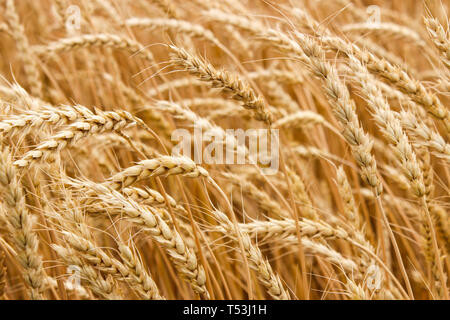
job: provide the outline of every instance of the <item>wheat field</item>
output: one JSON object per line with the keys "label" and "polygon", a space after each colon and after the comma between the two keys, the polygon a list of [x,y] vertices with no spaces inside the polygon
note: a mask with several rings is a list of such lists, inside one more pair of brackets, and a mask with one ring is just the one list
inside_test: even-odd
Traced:
{"label": "wheat field", "polygon": [[[38,299],[280,299],[368,300],[449,299],[450,233],[448,210],[450,206],[450,48],[449,17],[450,3],[446,0],[403,1],[327,0],[0,0],[0,300]],[[195,130],[214,135],[214,161],[203,160],[209,139],[195,140]],[[175,152],[174,132],[187,139],[184,151],[201,157]],[[270,163],[262,152],[264,143],[271,146]],[[219,161],[223,151],[231,155],[228,162]],[[242,141],[234,134],[250,132]]]}

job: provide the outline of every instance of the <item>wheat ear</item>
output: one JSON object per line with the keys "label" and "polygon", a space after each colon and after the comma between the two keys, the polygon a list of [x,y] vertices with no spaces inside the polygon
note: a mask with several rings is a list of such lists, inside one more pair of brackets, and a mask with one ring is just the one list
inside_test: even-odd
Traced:
{"label": "wheat ear", "polygon": [[445,244],[445,248],[448,255],[450,252],[450,234],[449,217],[447,211],[443,208],[441,206],[433,205],[430,210],[433,217],[436,223],[436,227]]}
{"label": "wheat ear", "polygon": [[347,219],[352,225],[355,229],[359,230],[362,226],[360,217],[353,197],[352,190],[344,170],[342,166],[339,166],[337,170],[337,176],[336,181],[338,186],[338,190],[341,197],[344,203],[344,214],[346,215]]}
{"label": "wheat ear", "polygon": [[86,189],[87,193],[93,192],[98,199],[105,204],[114,207],[122,207],[122,214],[128,218],[133,222],[144,227],[153,239],[164,247],[180,273],[184,278],[188,279],[193,289],[200,294],[209,297],[209,294],[205,286],[206,280],[205,272],[202,266],[198,264],[196,256],[184,242],[181,236],[175,229],[168,226],[156,211],[158,209],[147,206],[142,206],[131,199],[125,197],[120,193],[106,186],[86,181],[79,182],[75,181],[68,182],[82,191]]}
{"label": "wheat ear", "polygon": [[371,298],[369,294],[368,295],[362,285],[359,284],[359,285],[355,283],[352,279],[347,279],[346,284],[345,282],[346,295],[348,296],[350,300],[371,300]]}
{"label": "wheat ear", "polygon": [[[274,80],[280,83],[293,85],[302,83],[304,80],[303,76],[294,72],[272,69],[269,70],[264,69],[248,73],[248,78],[253,80],[262,81]],[[161,94],[165,93],[168,91],[186,87],[195,86],[201,86],[205,83],[202,81],[190,78],[181,78],[166,82],[161,84],[156,87],[151,89],[147,92],[148,96],[152,97]]]}
{"label": "wheat ear", "polygon": [[450,38],[447,32],[436,18],[425,18],[424,21],[432,41],[441,54],[441,59],[445,66],[450,70]]}
{"label": "wheat ear", "polygon": [[75,250],[66,248],[58,245],[52,244],[51,246],[60,257],[64,261],[66,265],[71,266],[76,266],[80,276],[83,281],[84,279],[87,283],[87,285],[92,291],[92,292],[103,299],[112,300],[120,300],[121,298],[114,290],[115,285],[111,276],[109,275],[105,277],[98,271],[89,264],[82,260],[79,256]]}
{"label": "wheat ear", "polygon": [[329,64],[326,60],[324,50],[313,40],[301,34],[296,34],[300,41],[296,42],[284,34],[272,29],[268,30],[256,23],[238,17],[235,19],[237,24],[244,24],[252,33],[257,34],[264,40],[274,45],[279,49],[292,55],[309,66],[312,70],[313,74],[324,81],[327,95],[335,113],[338,119],[344,127],[343,135],[351,147],[356,160],[361,168],[361,175],[367,183],[375,189],[378,194],[382,192],[382,186],[379,180],[376,169],[376,162],[373,156],[371,155],[372,143],[360,125],[355,110],[354,101],[350,99],[350,95],[348,90],[339,78],[336,69]]}
{"label": "wheat ear", "polygon": [[251,198],[255,199],[261,209],[265,210],[271,214],[280,217],[285,218],[289,217],[289,213],[285,212],[281,207],[278,202],[274,201],[264,190],[259,189],[256,185],[251,182],[241,178],[237,175],[230,173],[222,173],[223,176],[229,181],[235,185],[240,187],[245,193],[249,194]]}
{"label": "wheat ear", "polygon": [[396,156],[399,161],[404,174],[409,181],[411,190],[415,196],[421,200],[422,208],[421,213],[422,233],[425,241],[424,246],[426,256],[434,257],[436,258],[431,260],[432,266],[437,265],[438,267],[434,271],[439,270],[440,275],[434,274],[435,278],[444,278],[445,276],[441,266],[433,227],[430,223],[431,219],[427,203],[427,189],[425,185],[423,173],[419,163],[406,135],[403,130],[400,121],[383,98],[381,91],[371,80],[370,75],[357,58],[349,56],[350,66],[361,81],[363,94],[367,102],[369,107],[374,114],[375,121],[378,123],[383,134],[388,140],[393,147]]}
{"label": "wheat ear", "polygon": [[4,251],[0,249],[0,300],[1,300],[5,297],[6,293],[6,279],[7,273],[6,260]]}
{"label": "wheat ear", "polygon": [[302,207],[302,212],[306,218],[313,220],[319,220],[319,216],[317,211],[313,204],[312,200],[307,191],[303,178],[292,169],[288,168],[287,173],[292,182],[292,187],[297,201],[299,201]]}
{"label": "wheat ear", "polygon": [[125,21],[125,24],[130,27],[137,27],[144,28],[150,30],[160,29],[173,31],[179,34],[185,34],[191,38],[196,38],[203,39],[209,41],[214,44],[218,44],[219,41],[214,35],[211,31],[206,29],[200,25],[191,23],[187,21],[174,19],[154,18],[130,18]]}
{"label": "wheat ear", "polygon": [[310,125],[320,124],[324,124],[327,126],[331,126],[321,115],[315,112],[307,110],[302,110],[288,115],[278,120],[273,123],[273,128],[283,128],[285,129],[306,127]]}
{"label": "wheat ear", "polygon": [[401,122],[396,116],[382,96],[381,90],[372,82],[368,73],[358,60],[350,55],[350,65],[360,79],[363,79],[362,84],[362,90],[364,95],[368,102],[368,104],[374,114],[375,120],[379,124],[384,135],[394,147],[395,154],[401,165],[403,171],[410,184],[411,190],[418,199],[423,199],[422,204],[424,205],[421,218],[422,226],[422,231],[425,241],[425,249],[426,255],[432,263],[440,264],[440,259],[434,262],[434,257],[438,253],[432,252],[437,250],[433,244],[435,236],[432,225],[429,222],[429,208],[427,199],[430,193],[430,183],[428,180],[428,188],[424,177],[424,173],[419,163],[406,135],[402,129]]}
{"label": "wheat ear", "polygon": [[363,23],[359,23],[349,24],[342,26],[341,31],[345,33],[350,33],[354,32],[357,33],[366,33],[383,34],[381,35],[399,39],[403,39],[411,42],[423,49],[426,49],[426,44],[418,33],[410,28],[409,27],[390,22],[381,22],[377,23],[369,22],[365,22]]}
{"label": "wheat ear", "polygon": [[382,192],[382,186],[378,177],[375,158],[371,155],[372,143],[369,138],[360,125],[355,109],[354,101],[350,97],[348,90],[339,78],[335,69],[326,61],[324,52],[320,46],[312,40],[303,35],[297,34],[300,39],[299,43],[293,41],[283,34],[273,31],[269,31],[271,42],[277,43],[280,48],[296,54],[302,60],[308,63],[315,75],[324,81],[327,95],[335,113],[344,128],[343,135],[346,140],[350,145],[355,158],[358,164],[361,168],[361,174],[365,181],[375,190],[378,195]]}
{"label": "wheat ear", "polygon": [[[116,81],[116,79],[109,75],[103,77],[110,81],[112,85],[117,85],[126,98],[128,99],[132,108],[134,112],[138,113],[142,107],[146,105],[145,99],[141,96],[132,88],[128,86],[121,81]],[[164,117],[160,113],[155,110],[151,110],[153,111],[146,113],[146,119],[157,125],[159,131],[165,136],[169,137],[172,132],[170,125]]]}
{"label": "wheat ear", "polygon": [[353,56],[360,60],[360,62],[366,65],[369,71],[384,78],[410,97],[413,101],[422,106],[437,119],[441,120],[448,132],[450,132],[450,114],[436,95],[431,93],[425,88],[423,84],[413,79],[403,70],[399,67],[392,64],[385,60],[381,60],[369,52],[361,49],[355,45],[351,44],[340,38],[331,36],[325,36],[320,39],[324,44],[337,51],[348,56]]}
{"label": "wheat ear", "polygon": [[272,122],[271,115],[266,106],[264,100],[251,89],[247,83],[246,83],[237,76],[225,71],[218,71],[210,64],[192,55],[185,50],[171,45],[170,48],[173,52],[172,62],[176,64],[184,67],[187,71],[196,76],[203,81],[210,82],[213,87],[222,89],[224,91],[232,94],[232,98],[242,102],[244,108],[248,109],[253,111],[257,120],[263,121],[269,124]]}
{"label": "wheat ear", "polygon": [[172,0],[151,0],[152,4],[153,3],[163,11],[169,17],[173,19],[177,19],[178,17],[177,11],[176,8],[171,1]]}
{"label": "wheat ear", "polygon": [[185,213],[185,209],[177,203],[175,199],[169,195],[166,194],[167,199],[168,203],[166,203],[166,199],[159,192],[148,187],[140,188],[132,187],[122,189],[122,192],[127,196],[137,202],[152,206],[163,206],[167,207],[169,205],[180,212]]}
{"label": "wheat ear", "polygon": [[[72,204],[71,200],[66,200],[66,205],[68,209],[63,216],[56,216],[57,220],[69,231],[62,231],[65,240],[88,262],[104,273],[110,274],[129,284],[137,293],[143,299],[149,300],[158,299],[163,299],[160,295],[157,287],[153,280],[133,254],[132,255],[135,264],[135,268],[130,267],[128,259],[131,256],[125,255],[124,257],[127,258],[124,262],[127,266],[123,265],[120,261],[109,255],[102,249],[97,246],[93,237],[91,231],[86,223],[84,216],[79,208]],[[127,246],[118,240],[118,244],[125,247]],[[69,223],[65,222],[65,218],[68,218]],[[126,248],[122,249],[126,253]]]}
{"label": "wheat ear", "polygon": [[131,55],[136,55],[141,57],[151,63],[155,62],[153,55],[138,42],[130,39],[113,34],[101,33],[103,34],[90,34],[66,38],[61,39],[44,46],[37,46],[33,47],[34,52],[39,56],[43,57],[58,53],[71,51],[83,48],[96,47],[104,47],[127,51]]}
{"label": "wheat ear", "polygon": [[207,171],[194,163],[191,159],[186,157],[160,156],[160,157],[141,161],[134,166],[128,168],[112,176],[106,183],[107,186],[115,190],[127,187],[138,181],[152,177],[162,176],[179,175],[194,178],[202,176],[207,177],[209,176]]}
{"label": "wheat ear", "polygon": [[[335,265],[341,268],[346,272],[353,275],[356,278],[361,280],[362,276],[357,264],[351,259],[343,257],[344,256],[326,244],[314,241],[305,237],[300,238],[305,249],[309,251],[315,255],[319,255],[324,256],[326,260]],[[289,236],[284,239],[282,244],[283,246],[296,245],[298,242],[298,237],[294,235],[293,236]]]}
{"label": "wheat ear", "polygon": [[349,56],[349,64],[356,76],[361,79],[361,86],[363,95],[367,102],[370,109],[374,114],[375,121],[378,123],[381,130],[384,135],[394,147],[396,157],[400,162],[404,173],[410,182],[412,190],[416,196],[420,197],[424,195],[424,188],[423,175],[416,157],[407,137],[402,128],[400,120],[396,117],[394,112],[390,108],[388,104],[383,98],[381,91],[371,79],[370,75],[358,59],[353,56]]}
{"label": "wheat ear", "polygon": [[103,250],[99,248],[91,241],[73,232],[63,232],[65,240],[89,263],[96,267],[103,272],[122,279],[132,286],[141,298],[149,300],[158,299],[158,300],[162,299],[158,289],[152,278],[148,274],[136,257],[127,246],[122,243],[119,243],[119,253],[125,264],[124,265],[114,258],[110,256]]}
{"label": "wheat ear", "polygon": [[269,263],[263,256],[259,248],[253,244],[248,234],[242,231],[232,223],[230,219],[222,212],[216,210],[213,214],[214,216],[219,222],[226,234],[231,235],[233,240],[237,241],[239,235],[241,237],[244,250],[249,262],[250,267],[255,270],[259,281],[266,287],[267,291],[272,298],[279,300],[289,300],[290,298],[289,292],[285,289],[279,277],[272,269]]}
{"label": "wheat ear", "polygon": [[117,111],[119,112],[108,111],[104,112],[97,109],[95,113],[88,117],[72,124],[65,130],[61,131],[25,154],[21,159],[14,162],[14,165],[21,168],[28,167],[37,161],[44,160],[65,148],[66,147],[74,144],[84,137],[94,134],[115,131],[117,132],[130,126],[136,124],[136,118],[127,112],[125,111]]}
{"label": "wheat ear", "polygon": [[399,114],[399,118],[401,121],[403,127],[406,128],[417,141],[425,145],[432,150],[433,154],[450,162],[450,146],[439,133],[428,126],[420,120],[410,111],[402,110]]}
{"label": "wheat ear", "polygon": [[329,64],[326,60],[324,50],[314,41],[301,34],[296,34],[300,41],[296,42],[284,34],[271,29],[268,30],[260,24],[241,17],[223,13],[216,10],[211,10],[205,13],[208,17],[217,21],[225,21],[252,33],[259,36],[262,40],[271,43],[281,50],[287,52],[308,65],[312,70],[313,74],[325,82],[326,93],[332,106],[334,111],[344,128],[343,135],[351,147],[356,160],[361,168],[361,176],[379,195],[382,191],[382,187],[377,174],[375,158],[371,155],[372,143],[369,138],[360,125],[355,109],[354,101],[350,99],[350,95],[348,90],[339,78],[336,69]]}
{"label": "wheat ear", "polygon": [[[354,238],[356,242],[360,244],[374,254],[376,252],[371,243],[366,238],[363,225],[353,196],[352,189],[342,166],[337,168],[337,176],[336,180],[338,188],[338,191],[344,203],[344,211],[350,226],[345,225],[350,237]],[[370,265],[374,265],[375,261],[364,252],[360,250],[358,252],[359,264],[365,271]]]}
{"label": "wheat ear", "polygon": [[[295,236],[296,228],[295,222],[291,219],[285,219],[281,220],[275,219],[270,219],[267,221],[256,221],[238,225],[241,231],[246,233],[253,238],[261,238],[270,240],[275,238],[283,239],[289,236]],[[324,222],[314,221],[307,219],[303,219],[299,221],[300,232],[304,236],[313,239],[323,239],[327,240],[340,239],[346,239],[349,235],[342,227],[332,227]],[[222,228],[222,225],[216,228]],[[226,230],[223,228],[222,232]]]}
{"label": "wheat ear", "polygon": [[[442,104],[436,95],[431,93],[419,82],[415,80],[406,72],[400,67],[389,62],[384,59],[380,59],[373,54],[341,38],[333,36],[328,30],[324,30],[325,36],[320,36],[321,40],[325,45],[341,54],[349,56],[354,56],[367,66],[368,70],[373,73],[381,76],[397,87],[401,91],[407,94],[413,101],[422,106],[429,112],[438,119],[442,120],[448,132],[450,132],[450,114]],[[305,13],[308,18],[304,20],[308,28],[312,30],[316,30],[318,23],[312,17]]]}
{"label": "wheat ear", "polygon": [[155,299],[159,300],[164,299],[160,294],[157,286],[150,274],[147,271],[136,253],[128,246],[123,243],[119,243],[119,250],[120,256],[130,272],[128,278],[130,278],[131,282],[143,289],[137,291],[141,296],[147,299],[155,300]]}
{"label": "wheat ear", "polygon": [[30,297],[33,299],[43,299],[45,273],[43,268],[41,255],[38,250],[39,244],[38,236],[33,229],[34,225],[34,219],[27,207],[25,200],[25,194],[18,180],[19,174],[13,165],[9,148],[4,148],[0,154],[0,186],[2,193],[3,205],[7,210],[6,219],[8,222],[8,229],[13,240],[17,253],[17,259],[24,270],[23,277],[30,289]]}
{"label": "wheat ear", "polygon": [[20,22],[19,17],[16,11],[14,1],[12,0],[6,0],[5,18],[7,22],[12,35],[16,43],[18,53],[24,65],[24,69],[32,95],[37,97],[41,97],[42,88],[42,84],[36,62],[31,49],[22,24]]}
{"label": "wheat ear", "polygon": [[27,111],[20,115],[10,115],[7,119],[0,121],[0,133],[4,136],[11,136],[19,132],[25,134],[29,133],[31,129],[35,128],[40,129],[47,125],[51,125],[52,127],[56,127],[73,122],[80,119],[87,118],[95,114],[85,107],[77,105],[78,106],[68,106],[64,105],[56,107],[47,106],[43,109],[36,111]]}

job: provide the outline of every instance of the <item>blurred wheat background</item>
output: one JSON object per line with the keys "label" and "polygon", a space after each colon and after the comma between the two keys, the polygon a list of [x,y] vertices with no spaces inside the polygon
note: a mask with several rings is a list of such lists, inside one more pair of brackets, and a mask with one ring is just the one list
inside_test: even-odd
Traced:
{"label": "blurred wheat background", "polygon": [[[0,299],[448,299],[449,247],[450,118],[449,105],[450,69],[449,2],[436,0],[416,1],[208,0],[0,0]],[[225,129],[279,129],[280,141],[280,165],[276,175],[263,175],[260,164],[197,164],[190,158],[171,155],[173,130],[183,128],[192,132],[194,125],[223,134],[224,143],[234,140]],[[233,151],[248,158],[246,146]]]}

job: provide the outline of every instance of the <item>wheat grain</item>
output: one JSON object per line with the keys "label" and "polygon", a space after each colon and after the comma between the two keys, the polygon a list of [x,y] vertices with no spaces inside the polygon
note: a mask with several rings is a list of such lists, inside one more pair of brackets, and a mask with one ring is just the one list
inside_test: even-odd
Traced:
{"label": "wheat grain", "polygon": [[386,36],[392,37],[395,39],[403,39],[408,40],[412,42],[421,48],[426,49],[426,45],[417,32],[407,27],[393,23],[387,22],[381,22],[377,23],[369,22],[361,23],[349,24],[342,26],[342,32],[374,33],[379,34]]}

